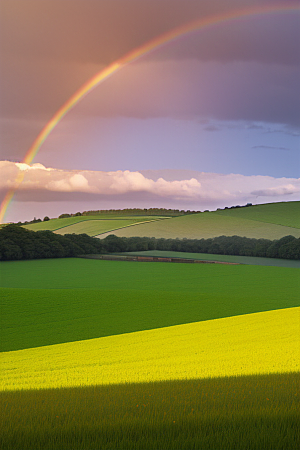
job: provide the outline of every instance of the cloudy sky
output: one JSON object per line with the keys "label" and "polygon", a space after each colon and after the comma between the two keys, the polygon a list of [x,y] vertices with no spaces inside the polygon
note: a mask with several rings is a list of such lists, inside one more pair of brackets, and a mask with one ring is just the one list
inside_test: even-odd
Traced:
{"label": "cloudy sky", "polygon": [[[288,11],[245,17],[193,32],[157,49],[125,67],[95,88],[66,115],[45,141],[31,166],[22,165],[25,154],[40,131],[60,107],[86,81],[109,64],[136,47],[174,28],[195,19],[256,6],[284,4],[273,0],[135,0],[0,0],[0,200],[8,190],[15,187],[20,173],[24,179],[6,213],[5,221],[29,220],[46,215],[55,217],[62,213],[95,209],[137,207],[160,207],[201,210],[240,204],[300,200],[299,170],[300,116],[300,13]],[[283,3],[300,6],[299,1]]]}

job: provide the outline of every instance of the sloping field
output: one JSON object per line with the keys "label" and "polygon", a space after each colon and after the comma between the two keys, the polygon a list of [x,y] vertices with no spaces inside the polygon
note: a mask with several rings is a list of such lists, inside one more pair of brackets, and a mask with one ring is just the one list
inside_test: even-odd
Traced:
{"label": "sloping field", "polygon": [[300,201],[293,202],[286,202],[274,203],[259,205],[254,205],[250,207],[243,208],[239,208],[216,211],[216,214],[224,215],[232,217],[243,218],[245,219],[256,220],[260,222],[270,223],[296,228],[300,228]]}
{"label": "sloping field", "polygon": [[59,229],[54,231],[55,233],[60,234],[73,234],[71,233],[79,234],[84,233],[90,236],[95,236],[108,231],[109,230],[111,232],[115,230],[136,225],[143,223],[147,223],[156,221],[162,219],[153,219],[153,217],[150,219],[143,218],[121,219],[107,219],[101,220],[94,219],[92,220],[79,222]]}
{"label": "sloping field", "polygon": [[50,388],[104,384],[142,382],[259,374],[282,373],[299,371],[300,367],[299,308],[284,309],[170,327],[96,339],[4,353],[0,355],[2,368],[0,377],[3,390]]}
{"label": "sloping field", "polygon": [[2,284],[9,287],[0,291],[0,326],[1,332],[0,347],[2,351],[14,350],[132,332],[224,317],[299,306],[299,269],[257,266],[195,265],[159,263],[144,263],[75,259],[24,261],[1,263]]}
{"label": "sloping field", "polygon": [[[300,229],[280,225],[242,218],[223,215],[215,212],[202,213],[177,217],[171,219],[167,221],[160,221],[142,224],[137,227],[118,230],[113,233],[118,236],[130,237],[135,236],[142,236],[161,238],[187,238],[196,239],[216,237],[221,235],[230,236],[236,235],[254,238],[278,239],[288,235],[292,235],[296,237],[300,237]],[[102,238],[111,233],[96,236]]]}

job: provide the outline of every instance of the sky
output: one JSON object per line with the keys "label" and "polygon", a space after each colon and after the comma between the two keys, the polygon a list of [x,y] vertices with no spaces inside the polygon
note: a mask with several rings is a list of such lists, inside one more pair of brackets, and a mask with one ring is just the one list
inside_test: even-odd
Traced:
{"label": "sky", "polygon": [[[152,51],[126,66],[97,86],[76,104],[56,126],[45,141],[30,165],[22,163],[26,153],[41,130],[70,96],[99,71],[135,48],[179,26],[197,19],[257,6],[284,4],[274,0],[145,0],[0,0],[0,202],[9,189],[17,189],[3,221],[21,221],[87,210],[158,207],[199,210],[220,208],[250,202],[254,204],[296,200],[300,200],[300,69],[300,13],[295,11],[255,15],[225,22],[189,33]],[[300,1],[283,2],[300,7]]]}

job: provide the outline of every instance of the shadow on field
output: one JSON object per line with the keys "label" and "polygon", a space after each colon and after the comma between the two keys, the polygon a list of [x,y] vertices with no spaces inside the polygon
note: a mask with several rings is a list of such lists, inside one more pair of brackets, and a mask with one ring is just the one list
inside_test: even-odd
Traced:
{"label": "shadow on field", "polygon": [[182,381],[171,381],[135,384],[114,385],[42,390],[1,392],[1,448],[8,450],[77,450],[82,449],[121,450],[161,450],[190,450],[194,449],[213,450],[293,450],[299,447],[300,441],[297,429],[299,422],[299,373],[284,374],[258,375]]}

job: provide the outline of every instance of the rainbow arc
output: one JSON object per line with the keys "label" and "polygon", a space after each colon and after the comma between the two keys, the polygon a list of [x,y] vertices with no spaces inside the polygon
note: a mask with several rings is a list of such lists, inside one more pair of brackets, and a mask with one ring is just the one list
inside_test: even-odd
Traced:
{"label": "rainbow arc", "polygon": [[[61,107],[44,127],[39,134],[27,152],[22,162],[29,165],[33,160],[39,151],[42,145],[52,131],[62,119],[77,103],[97,86],[121,69],[136,60],[156,49],[189,33],[227,22],[241,19],[247,17],[265,15],[274,13],[293,12],[299,12],[300,8],[299,3],[285,3],[255,7],[244,9],[198,19],[178,27],[159,36],[140,46],[126,54],[97,73],[76,91]],[[25,171],[21,171],[15,182],[15,187],[7,192],[0,206],[0,223],[2,223],[8,207],[16,191],[24,179]]]}

